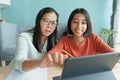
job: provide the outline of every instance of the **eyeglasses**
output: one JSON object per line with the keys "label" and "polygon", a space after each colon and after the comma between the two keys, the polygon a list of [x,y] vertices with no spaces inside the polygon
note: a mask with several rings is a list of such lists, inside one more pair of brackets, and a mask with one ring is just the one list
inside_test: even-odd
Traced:
{"label": "eyeglasses", "polygon": [[56,21],[51,21],[51,20],[46,18],[42,18],[42,19],[45,25],[46,24],[47,25],[51,23],[52,26],[56,27],[58,24]]}

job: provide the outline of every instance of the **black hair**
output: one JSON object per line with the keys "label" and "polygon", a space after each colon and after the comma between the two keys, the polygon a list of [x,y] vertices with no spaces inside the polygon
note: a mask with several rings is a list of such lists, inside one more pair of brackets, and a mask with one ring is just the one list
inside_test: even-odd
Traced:
{"label": "black hair", "polygon": [[68,32],[69,34],[73,34],[72,30],[71,29],[71,23],[75,14],[80,13],[84,15],[86,19],[87,23],[87,29],[84,33],[83,35],[87,37],[88,36],[89,36],[92,31],[92,25],[89,14],[84,8],[78,8],[74,10],[73,10],[69,17],[67,25]]}
{"label": "black hair", "polygon": [[[57,22],[58,22],[58,17],[59,17],[59,14],[55,11],[56,10],[50,7],[46,7],[40,10],[39,13],[37,14],[37,16],[36,16],[36,23],[35,23],[34,34],[33,34],[33,44],[38,51],[38,52],[42,52],[41,50],[42,50],[42,47],[40,45],[41,45],[41,35],[42,33],[41,32],[40,22],[43,16],[47,13],[54,12],[56,15],[57,16]],[[57,41],[57,27],[56,28],[54,32],[50,36],[48,36],[48,44],[47,44],[47,51],[49,51],[53,47],[54,44],[56,44]],[[57,26],[57,25],[56,26]]]}

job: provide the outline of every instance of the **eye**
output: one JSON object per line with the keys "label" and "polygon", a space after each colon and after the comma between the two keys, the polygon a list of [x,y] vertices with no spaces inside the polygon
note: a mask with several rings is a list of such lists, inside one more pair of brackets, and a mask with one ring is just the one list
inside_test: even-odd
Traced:
{"label": "eye", "polygon": [[48,19],[44,19],[43,18],[44,22],[49,23],[49,20]]}
{"label": "eye", "polygon": [[86,21],[82,21],[82,24],[87,24],[87,22]]}
{"label": "eye", "polygon": [[53,21],[52,24],[54,25],[58,25],[56,24],[58,23]]}
{"label": "eye", "polygon": [[80,22],[76,20],[71,21],[75,24],[78,24]]}

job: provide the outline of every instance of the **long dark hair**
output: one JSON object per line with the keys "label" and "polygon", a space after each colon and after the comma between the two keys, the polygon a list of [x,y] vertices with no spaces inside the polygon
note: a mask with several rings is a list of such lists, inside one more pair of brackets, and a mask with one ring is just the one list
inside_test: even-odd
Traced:
{"label": "long dark hair", "polygon": [[73,10],[69,17],[67,26],[68,30],[69,35],[70,34],[74,34],[73,33],[71,29],[71,23],[75,14],[80,13],[84,15],[87,21],[87,29],[83,35],[85,36],[89,36],[92,31],[92,25],[90,17],[88,12],[83,8],[78,8],[74,10]]}
{"label": "long dark hair", "polygon": [[[58,18],[59,16],[57,12],[52,8],[51,7],[47,7],[42,9],[41,9],[38,14],[36,18],[35,28],[34,29],[33,40],[33,44],[38,51],[38,52],[42,52],[41,49],[42,49],[40,45],[41,45],[41,33],[42,35],[41,30],[40,24],[41,18],[42,18],[44,14],[48,13],[53,12],[56,14],[57,18],[57,22],[58,22]],[[49,37],[48,35],[48,38],[47,51],[51,49],[53,46],[53,44],[56,44],[57,36],[57,26],[55,30]]]}

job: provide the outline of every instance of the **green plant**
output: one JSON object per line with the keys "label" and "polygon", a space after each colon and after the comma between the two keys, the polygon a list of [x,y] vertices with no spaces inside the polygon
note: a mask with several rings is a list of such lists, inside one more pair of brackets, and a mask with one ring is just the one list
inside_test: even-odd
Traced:
{"label": "green plant", "polygon": [[112,39],[113,34],[117,33],[117,31],[111,30],[104,28],[102,28],[99,35],[104,41],[105,42],[112,47],[113,47],[111,44],[113,40]]}

